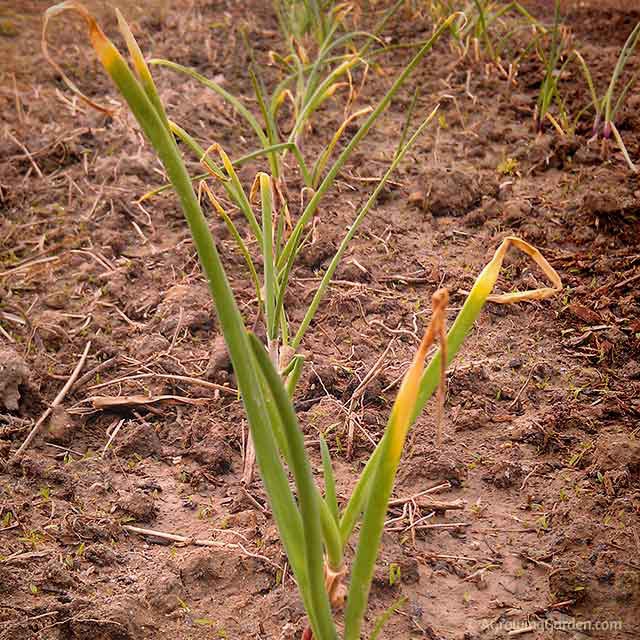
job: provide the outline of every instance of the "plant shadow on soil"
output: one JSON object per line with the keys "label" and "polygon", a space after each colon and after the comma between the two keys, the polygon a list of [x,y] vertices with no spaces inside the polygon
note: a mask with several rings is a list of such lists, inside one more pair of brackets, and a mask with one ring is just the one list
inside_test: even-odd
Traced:
{"label": "plant shadow on soil", "polygon": [[[412,150],[356,237],[302,347],[309,360],[295,401],[315,468],[319,468],[318,433],[326,434],[336,461],[339,493],[345,497],[385,424],[398,382],[428,318],[430,295],[440,285],[451,290],[451,317],[500,238],[516,233],[539,247],[561,275],[566,288],[556,300],[517,306],[488,306],[449,372],[444,447],[434,447],[434,421],[427,411],[410,434],[395,493],[398,499],[447,483],[437,494],[418,497],[392,509],[373,585],[368,625],[402,595],[407,601],[382,632],[385,638],[504,638],[507,625],[551,621],[559,628],[532,630],[525,638],[587,637],[558,627],[574,620],[621,621],[621,630],[591,631],[589,637],[637,638],[640,616],[639,251],[640,184],[616,151],[606,163],[586,142],[591,130],[585,118],[574,136],[534,135],[531,118],[544,68],[532,58],[522,63],[515,87],[470,59],[460,61],[443,40],[413,79],[420,87],[417,115],[442,102],[438,134],[432,129]],[[134,199],[162,182],[158,164],[125,111],[108,120],[73,100],[36,50],[44,2],[30,1],[14,12],[1,10],[0,55],[5,60],[0,112],[9,129],[0,141],[1,242],[0,301],[4,345],[0,351],[0,638],[31,639],[251,638],[299,638],[305,621],[259,481],[242,487],[243,412],[236,398],[167,378],[143,377],[96,389],[99,383],[142,373],[193,376],[232,387],[233,377],[186,225],[171,194],[136,207]],[[232,25],[242,18],[260,57],[278,45],[277,27],[267,2],[145,2],[153,11],[129,14],[145,52],[195,67],[240,95],[251,95],[243,46]],[[318,214],[318,234],[295,269],[288,311],[299,322],[344,229],[393,154],[413,88],[409,87],[359,149]],[[158,70],[158,85],[173,117],[205,142],[219,141],[232,156],[251,150],[228,106],[192,82]],[[566,20],[600,87],[606,82],[621,46],[640,14],[595,2],[566,7]],[[55,28],[52,40],[63,62],[97,101],[107,102],[116,96],[89,53],[80,24]],[[8,458],[67,379],[88,339],[93,342],[85,371],[106,363],[74,389],[52,416],[47,430],[18,464]],[[111,412],[89,412],[86,398],[99,395],[162,394],[208,399],[203,405],[167,404]],[[250,282],[225,226],[212,215],[211,224],[249,325],[256,321]],[[318,112],[304,145],[312,153],[343,119],[342,96]],[[385,74],[370,73],[360,102],[366,104],[382,92],[410,55],[401,49],[379,60]],[[632,158],[640,158],[640,95],[632,92],[618,124]],[[228,546],[212,548],[164,543],[124,532],[126,523],[201,539],[216,539]],[[389,28],[390,42],[414,41],[430,34],[431,23],[421,16],[399,16]],[[540,275],[523,260],[511,258],[499,283],[503,289],[539,287]],[[572,110],[588,100],[584,83],[575,68],[560,85]],[[348,416],[352,392],[391,342],[385,365]],[[116,32],[104,2],[92,2],[110,32]],[[354,457],[346,459],[348,420],[354,424]],[[553,3],[530,3],[531,9],[549,20]],[[442,511],[435,504],[463,499],[463,509]],[[496,168],[511,157],[515,175],[501,175]],[[249,185],[257,165],[241,170],[241,178]],[[120,430],[103,458],[105,443],[116,426]],[[301,186],[291,177],[290,195]]]}

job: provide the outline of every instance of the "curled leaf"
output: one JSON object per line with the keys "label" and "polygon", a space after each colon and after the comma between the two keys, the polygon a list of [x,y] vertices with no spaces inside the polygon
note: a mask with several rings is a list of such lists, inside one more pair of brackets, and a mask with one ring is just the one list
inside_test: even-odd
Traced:
{"label": "curled leaf", "polygon": [[[515,236],[508,236],[502,242],[497,249],[492,259],[485,267],[478,277],[470,295],[474,294],[481,296],[487,301],[502,304],[508,304],[525,301],[540,300],[552,297],[562,290],[562,282],[557,272],[537,249],[525,241]],[[532,290],[519,291],[502,294],[491,294],[496,282],[506,254],[511,246],[515,247],[530,257],[540,268],[549,280],[552,286],[544,287]]]}
{"label": "curled leaf", "polygon": [[[449,298],[447,289],[440,289],[432,295],[432,317],[410,367],[406,373],[395,401],[389,423],[389,433],[390,441],[389,456],[395,466],[400,458],[408,430],[412,422],[413,413],[419,392],[421,379],[424,369],[426,356],[429,349],[437,339],[442,347],[446,347],[445,325],[446,315],[446,308]],[[444,399],[444,365],[447,359],[442,359],[440,383],[440,404]],[[440,422],[441,414],[440,410],[438,422]]]}
{"label": "curled leaf", "polygon": [[61,76],[69,88],[91,107],[113,117],[115,110],[97,103],[84,94],[67,75],[59,64],[50,55],[46,38],[49,21],[54,17],[64,12],[69,11],[75,12],[84,19],[88,27],[90,40],[97,55],[103,65],[107,69],[119,55],[113,44],[108,39],[94,18],[82,4],[73,0],[68,0],[48,8],[44,15],[41,43],[42,51],[45,58]]}

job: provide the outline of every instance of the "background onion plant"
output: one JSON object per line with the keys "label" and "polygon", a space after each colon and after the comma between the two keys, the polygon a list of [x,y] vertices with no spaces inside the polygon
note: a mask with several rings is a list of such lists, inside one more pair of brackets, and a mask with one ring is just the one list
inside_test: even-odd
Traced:
{"label": "background onion plant", "polygon": [[589,67],[582,56],[578,51],[573,51],[581,68],[589,89],[591,101],[595,114],[592,140],[602,139],[604,157],[608,152],[608,146],[612,136],[622,153],[631,171],[637,172],[637,168],[631,159],[617,127],[615,123],[617,115],[624,103],[629,91],[639,77],[640,70],[636,70],[620,89],[619,85],[622,74],[630,58],[637,47],[640,40],[640,21],[631,32],[620,52],[605,93],[599,98]]}
{"label": "background onion plant", "polygon": [[[340,171],[414,70],[454,19],[453,15],[442,22],[376,106],[364,108],[348,115],[313,161],[305,158],[298,143],[314,112],[345,83],[342,79],[362,60],[368,45],[400,4],[396,3],[385,14],[373,33],[360,31],[337,34],[338,21],[333,21],[313,60],[309,59],[299,42],[290,41],[291,51],[287,57],[272,55],[284,71],[284,77],[268,96],[254,60],[249,69],[261,115],[257,117],[238,99],[214,81],[206,78],[194,70],[167,60],[151,59],[150,64],[163,66],[196,79],[229,103],[256,137],[260,148],[233,161],[219,144],[211,144],[206,149],[181,126],[167,119],[170,130],[198,159],[207,171],[191,179],[202,180],[211,177],[223,188],[232,204],[243,214],[249,235],[249,240],[208,185],[201,184],[200,191],[206,195],[225,222],[247,265],[254,285],[260,313],[265,319],[268,346],[274,362],[288,375],[297,362],[294,357],[349,243],[393,172],[417,139],[433,119],[437,106],[411,136],[404,137],[388,168],[346,232],[300,325],[296,328],[290,326],[284,303],[291,270],[308,237],[309,224],[316,214],[323,197],[331,187]],[[301,212],[297,220],[292,220],[291,207],[287,196],[285,159],[288,155],[293,158],[303,184]],[[256,178],[253,189],[245,190],[235,168],[259,156],[267,156],[271,175]],[[294,117],[290,132],[283,138],[279,114],[285,100],[292,101]],[[334,160],[332,158],[347,128],[358,119],[364,119],[356,133]],[[260,247],[264,266],[262,279],[258,275],[247,245],[253,241]],[[368,42],[353,54],[332,55],[358,38],[364,38]],[[253,212],[252,202],[254,198],[260,201],[262,209],[261,225]],[[145,199],[168,188],[169,184],[145,194]],[[266,188],[257,188],[261,180]]]}
{"label": "background onion plant", "polygon": [[307,35],[311,35],[320,43],[324,42],[327,36],[339,23],[343,13],[351,8],[349,3],[339,3],[335,0],[273,0],[273,5],[278,18],[280,29],[287,39],[301,39]]}
{"label": "background onion plant", "polygon": [[[216,147],[222,166],[206,165],[227,190],[243,201],[247,222],[260,245],[264,264],[262,295],[268,340],[267,348],[245,326],[192,181],[176,143],[176,129],[169,120],[144,57],[121,14],[117,19],[132,60],[133,70],[82,4],[70,0],[50,8],[45,15],[43,41],[50,18],[70,9],[82,16],[88,25],[90,39],[99,60],[119,90],[157,154],[177,194],[196,247],[229,352],[255,446],[258,465],[275,520],[309,620],[306,638],[358,640],[361,636],[370,587],[392,489],[408,431],[438,387],[441,403],[445,367],[455,356],[486,301],[509,302],[550,297],[562,289],[559,277],[539,252],[519,238],[506,238],[479,276],[447,334],[445,327],[448,292],[439,289],[433,296],[432,319],[400,387],[384,433],[342,509],[337,502],[332,463],[326,443],[321,442],[324,482],[324,494],[317,487],[292,402],[296,365],[287,364],[283,370],[273,348],[279,327],[290,348],[296,348],[308,327],[343,249],[341,245],[302,323],[293,336],[282,329],[282,274],[287,273],[305,230],[319,202],[354,149],[441,32],[451,24],[445,20],[396,81],[322,179],[302,214],[287,236],[279,234],[273,223],[277,202],[274,176],[260,172],[249,194],[244,191],[228,157],[220,147]],[[549,278],[552,285],[541,289],[491,296],[506,252],[511,245],[529,255]],[[345,238],[344,244],[372,205],[382,184],[433,116],[433,111],[396,155],[387,173],[359,214]],[[360,530],[347,587],[345,550],[359,522]],[[425,367],[428,350],[436,343],[441,347]],[[252,197],[260,201],[260,214],[256,216],[251,205]],[[386,617],[382,616],[371,637],[375,637]],[[346,601],[344,616],[338,613]]]}
{"label": "background onion plant", "polygon": [[[599,95],[589,66],[578,49],[571,49],[570,33],[561,21],[560,2],[556,0],[553,26],[549,29],[550,41],[548,52],[539,47],[536,52],[545,65],[545,74],[540,88],[534,116],[537,131],[542,132],[547,119],[561,136],[574,133],[578,122],[585,113],[592,110],[594,114],[591,143],[602,139],[602,158],[608,157],[610,141],[614,140],[631,170],[637,173],[637,168],[631,158],[615,123],[617,115],[624,104],[630,90],[637,80],[640,70],[637,70],[620,86],[623,73],[640,40],[640,22],[636,25],[627,38],[620,52],[604,94]],[[570,62],[576,62],[586,81],[589,90],[590,102],[575,114],[571,116],[559,88],[559,84]],[[551,113],[551,108],[554,103],[557,109],[557,117]]]}
{"label": "background onion plant", "polygon": [[[286,56],[271,55],[284,70],[284,76],[269,96],[253,58],[249,69],[262,122],[238,99],[217,83],[194,70],[167,60],[153,59],[148,63],[165,67],[194,78],[228,102],[255,135],[260,148],[233,162],[219,144],[214,143],[205,148],[181,126],[166,118],[170,132],[186,146],[204,166],[206,173],[195,176],[195,181],[211,177],[223,188],[232,205],[242,213],[246,223],[248,238],[206,183],[201,182],[199,192],[206,195],[217,213],[221,216],[245,261],[254,286],[259,315],[264,318],[268,351],[292,394],[301,372],[302,359],[295,354],[312,322],[334,274],[353,237],[395,169],[435,116],[437,105],[411,136],[402,141],[388,168],[348,228],[299,326],[290,326],[285,300],[292,268],[311,234],[309,228],[324,196],[333,184],[341,169],[418,65],[455,18],[455,14],[442,21],[376,106],[361,109],[347,116],[312,162],[305,158],[300,148],[300,139],[315,111],[343,85],[352,86],[350,71],[362,61],[368,47],[400,4],[396,2],[383,16],[373,33],[358,31],[337,32],[341,23],[334,13],[348,9],[345,5],[331,8],[332,18],[328,31],[311,61],[299,41],[289,40],[290,53]],[[301,193],[302,206],[297,220],[293,221],[287,194],[285,156],[294,157],[297,170],[304,186]],[[236,172],[236,167],[258,156],[268,157],[270,174],[258,174],[251,189],[246,191]],[[285,100],[292,101],[294,118],[288,134],[283,137],[279,114]],[[336,158],[332,158],[348,126],[358,119],[364,119],[356,133]],[[248,248],[250,241],[260,247],[264,273],[259,275]],[[250,438],[245,463],[245,480],[251,480],[255,452]],[[336,52],[362,38],[366,43],[355,52],[336,55]],[[260,223],[253,211],[253,200],[261,203]],[[161,191],[163,187],[146,194],[145,198]],[[121,28],[126,28],[120,15]]]}
{"label": "background onion plant", "polygon": [[[450,25],[450,33],[459,55],[464,58],[471,53],[476,61],[484,60],[491,63],[506,77],[513,79],[518,63],[533,47],[538,38],[547,31],[518,1],[506,2],[497,2],[493,0],[466,0],[462,2],[454,0],[430,0],[429,9],[434,18],[441,19],[458,10],[458,18]],[[525,47],[519,47],[523,32],[532,31],[533,36]],[[512,18],[517,15],[517,20],[511,20],[507,25],[506,18]],[[520,48],[518,55],[513,55],[514,48]]]}

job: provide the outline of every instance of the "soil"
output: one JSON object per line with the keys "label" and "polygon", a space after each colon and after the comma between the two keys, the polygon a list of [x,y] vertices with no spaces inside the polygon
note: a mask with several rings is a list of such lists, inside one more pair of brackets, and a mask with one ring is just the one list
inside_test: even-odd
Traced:
{"label": "soil", "polygon": [[[438,491],[392,508],[372,592],[367,626],[402,597],[381,638],[479,639],[507,637],[507,631],[532,627],[522,638],[639,638],[640,604],[640,183],[615,147],[604,160],[591,137],[591,119],[584,116],[571,136],[533,130],[533,112],[544,67],[533,54],[523,58],[514,84],[471,52],[464,60],[443,39],[361,147],[320,209],[314,239],[294,271],[287,307],[295,327],[347,225],[391,159],[415,86],[420,86],[415,119],[441,102],[440,120],[415,146],[360,229],[301,348],[308,362],[295,400],[315,470],[320,468],[318,433],[326,434],[334,457],[343,500],[384,428],[397,385],[429,317],[431,293],[442,285],[451,291],[449,322],[501,238],[514,233],[537,245],[561,275],[565,290],[553,300],[512,306],[488,305],[448,374],[444,445],[434,446],[435,420],[428,410],[410,434],[394,495],[401,499],[440,486]],[[185,222],[172,194],[135,205],[138,196],[163,183],[161,168],[125,109],[110,119],[77,101],[43,61],[37,44],[45,1],[25,0],[0,7],[0,116],[4,123],[0,149],[0,325],[0,638],[135,640],[149,638],[299,638],[306,622],[260,482],[242,485],[245,424],[229,363]],[[146,54],[194,66],[255,108],[244,46],[236,26],[245,25],[260,62],[281,45],[270,3],[196,0],[171,3],[144,0],[124,9]],[[205,143],[220,142],[233,157],[255,146],[229,106],[195,83],[157,69],[158,86],[172,117]],[[565,5],[566,22],[599,87],[605,87],[622,44],[640,15],[626,4],[591,1]],[[55,22],[50,41],[58,59],[93,99],[112,106],[118,97],[94,59],[79,20]],[[212,212],[211,224],[249,326],[257,322],[249,279],[231,238]],[[401,47],[376,60],[355,106],[370,104],[388,87],[411,53]],[[11,456],[71,375],[88,341],[92,343],[80,378],[21,460]],[[431,19],[408,2],[384,34],[390,44],[418,41],[431,34]],[[347,96],[342,93],[317,113],[303,140],[311,157],[342,120]],[[631,157],[640,161],[640,93],[632,89],[617,123]],[[499,284],[502,290],[538,287],[543,279],[525,260],[510,258]],[[588,103],[587,90],[577,68],[568,67],[560,86],[572,114]],[[176,395],[180,400],[94,408],[91,397]],[[352,406],[351,394],[390,343],[383,369]],[[104,2],[88,2],[110,35],[116,33],[114,17]],[[185,536],[184,543],[136,534],[128,525]],[[535,15],[549,22],[554,2],[528,2]],[[350,408],[356,434],[350,457],[346,448]],[[247,186],[262,165],[258,162],[239,172]],[[288,186],[292,204],[298,201],[298,180],[292,172]],[[220,388],[196,386],[172,376],[197,377]],[[439,510],[432,501],[459,502],[460,509]],[[214,548],[189,544],[194,538],[217,541]]]}

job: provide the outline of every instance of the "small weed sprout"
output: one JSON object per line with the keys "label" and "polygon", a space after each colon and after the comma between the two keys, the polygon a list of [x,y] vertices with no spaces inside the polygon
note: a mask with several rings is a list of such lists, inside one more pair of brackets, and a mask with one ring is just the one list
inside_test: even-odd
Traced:
{"label": "small weed sprout", "polygon": [[402,576],[401,574],[401,570],[400,566],[396,563],[391,563],[389,566],[389,586],[393,586],[400,581]]}
{"label": "small weed sprout", "polygon": [[519,163],[515,158],[507,157],[502,161],[498,164],[496,169],[499,174],[506,176],[512,176],[517,174],[518,167]]}

